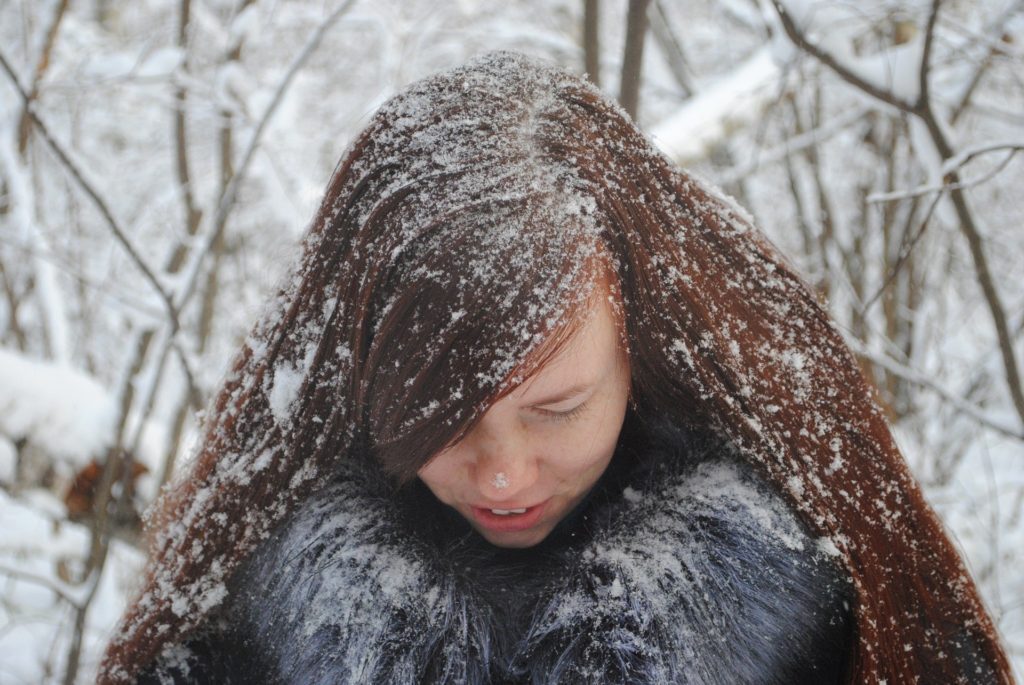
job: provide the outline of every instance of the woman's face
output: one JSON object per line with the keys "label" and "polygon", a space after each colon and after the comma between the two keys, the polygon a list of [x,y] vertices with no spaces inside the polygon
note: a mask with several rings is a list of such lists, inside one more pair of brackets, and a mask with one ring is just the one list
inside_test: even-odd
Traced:
{"label": "woman's face", "polygon": [[439,500],[457,510],[488,542],[501,547],[527,547],[539,544],[594,486],[611,460],[625,415],[630,379],[627,359],[606,294],[594,298],[585,323],[545,365],[512,392],[493,404],[473,429],[462,440],[438,454],[417,474]]}

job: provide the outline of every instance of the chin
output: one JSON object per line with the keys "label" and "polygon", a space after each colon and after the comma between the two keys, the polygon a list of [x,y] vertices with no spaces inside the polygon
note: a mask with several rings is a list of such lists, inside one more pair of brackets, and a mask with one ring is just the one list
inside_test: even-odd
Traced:
{"label": "chin", "polygon": [[529,530],[516,532],[499,532],[477,529],[480,534],[491,544],[497,547],[516,549],[528,548],[536,545],[543,541],[551,531],[548,525]]}

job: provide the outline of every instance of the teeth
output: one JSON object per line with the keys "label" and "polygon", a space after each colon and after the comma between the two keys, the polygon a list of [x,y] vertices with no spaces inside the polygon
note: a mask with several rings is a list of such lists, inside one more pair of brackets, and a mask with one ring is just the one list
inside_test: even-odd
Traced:
{"label": "teeth", "polygon": [[526,512],[526,508],[521,508],[519,509],[513,509],[509,510],[499,509],[491,509],[490,511],[494,514],[498,515],[521,514]]}

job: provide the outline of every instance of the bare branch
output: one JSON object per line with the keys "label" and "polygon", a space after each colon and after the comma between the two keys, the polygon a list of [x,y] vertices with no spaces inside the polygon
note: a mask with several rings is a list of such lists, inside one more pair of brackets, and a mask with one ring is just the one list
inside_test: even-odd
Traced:
{"label": "bare branch", "polygon": [[178,307],[183,307],[195,291],[203,261],[211,252],[213,246],[224,229],[235,204],[238,190],[246,175],[253,157],[261,142],[262,135],[295,77],[318,47],[325,35],[353,4],[356,0],[346,0],[321,24],[297,55],[279,84],[271,100],[257,124],[235,173],[220,199],[213,221],[213,226],[206,236],[187,270],[182,288],[178,295]]}
{"label": "bare branch", "polygon": [[76,609],[80,606],[80,600],[73,596],[73,591],[58,584],[48,578],[6,566],[0,566],[0,575],[4,575],[17,580],[33,583],[44,587],[52,592],[61,599]]}
{"label": "bare branch", "polygon": [[986,54],[981,60],[979,64],[960,97],[950,116],[950,123],[955,124],[966,110],[975,91],[981,82],[985,74],[994,62],[994,58],[998,55],[1011,55],[1011,44],[1005,40],[1004,33],[1007,22],[1024,7],[1024,0],[1017,0],[1017,2],[1010,4],[983,29],[980,33],[976,33],[957,23],[950,25],[951,29],[961,32],[968,36],[975,42],[987,46]]}
{"label": "bare branch", "polygon": [[110,544],[104,544],[99,564],[92,573],[90,584],[85,596],[79,604],[75,606],[75,618],[70,648],[63,681],[63,685],[75,685],[81,656],[81,647],[84,635],[87,613],[96,595],[101,579]]}
{"label": "bare branch", "polygon": [[600,53],[599,30],[599,17],[600,5],[599,0],[584,0],[583,25],[583,36],[584,66],[585,72],[592,83],[596,86],[600,87]]}
{"label": "bare branch", "polygon": [[661,0],[654,0],[651,10],[653,14],[651,21],[651,29],[656,44],[662,53],[676,83],[679,87],[683,96],[687,98],[691,96],[694,90],[690,77],[686,56],[677,35],[673,30]]}
{"label": "bare branch", "polygon": [[[120,292],[107,280],[101,280],[85,273],[78,265],[62,256],[33,245],[27,245],[15,239],[9,240],[5,238],[4,247],[11,250],[19,256],[27,260],[36,260],[48,262],[78,284],[103,297],[116,301],[121,305],[145,317],[158,319],[164,311],[162,305],[127,292]],[[8,273],[0,267],[0,277],[6,285]]]}
{"label": "bare branch", "polygon": [[77,183],[86,193],[97,207],[114,236],[126,251],[133,262],[163,301],[175,330],[179,328],[178,311],[169,295],[113,215],[107,204],[87,180],[62,147],[51,134],[48,127],[41,119],[35,111],[28,94],[21,84],[2,51],[0,51],[0,64],[19,93],[29,116],[49,146]]}
{"label": "bare branch", "polygon": [[0,281],[8,301],[8,316],[7,329],[13,334],[18,350],[25,351],[27,344],[27,338],[23,329],[18,319],[18,312],[21,302],[9,275],[9,270],[5,268],[0,263]]}
{"label": "bare branch", "polygon": [[[950,194],[959,219],[961,228],[967,240],[974,263],[976,275],[983,292],[995,326],[1011,399],[1020,418],[1024,423],[1024,394],[1014,352],[1013,340],[1010,334],[1006,314],[989,268],[983,245],[983,239],[962,191],[954,187]],[[959,182],[954,172],[950,179],[953,185]]]}
{"label": "bare branch", "polygon": [[31,120],[28,109],[29,103],[35,100],[38,96],[41,81],[49,65],[51,53],[56,42],[56,38],[60,23],[67,9],[70,0],[60,0],[54,11],[50,26],[47,31],[28,93],[28,101],[24,104],[18,127],[18,148],[19,154],[24,155],[27,148],[31,126]]}
{"label": "bare branch", "polygon": [[648,22],[647,17],[647,10],[650,0],[629,0],[627,16],[626,39],[624,49],[619,96],[619,102],[632,119],[637,120],[644,45]]}
{"label": "bare branch", "polygon": [[903,247],[898,255],[895,263],[889,272],[884,282],[872,296],[865,301],[861,308],[862,316],[866,313],[883,293],[888,289],[899,273],[929,226],[935,210],[942,196],[941,194],[936,194],[929,206],[923,219],[918,229],[912,237]]}
{"label": "bare branch", "polygon": [[914,384],[932,391],[944,401],[981,424],[1009,438],[1024,441],[1024,431],[1007,426],[987,415],[983,409],[962,399],[952,392],[943,388],[933,381],[924,373],[907,366],[885,355],[870,352],[857,340],[846,340],[858,355],[896,375]]}
{"label": "bare branch", "polygon": [[[879,100],[920,118],[925,125],[939,155],[944,162],[954,157],[955,153],[947,140],[943,128],[931,107],[927,88],[930,57],[941,0],[933,0],[927,23],[924,48],[919,74],[922,92],[916,103],[911,104],[897,97],[890,91],[879,88],[855,75],[837,60],[806,39],[783,7],[781,0],[772,0],[786,33],[797,46],[828,66],[847,82]],[[1006,314],[988,264],[982,235],[962,189],[957,170],[945,173],[944,181],[959,220],[959,227],[968,244],[977,278],[994,324],[1004,368],[1006,381],[1013,405],[1020,419],[1024,423],[1024,394]]]}
{"label": "bare branch", "polygon": [[890,90],[881,88],[862,78],[849,69],[831,55],[807,39],[783,6],[781,0],[771,0],[774,6],[784,29],[790,40],[802,50],[830,68],[841,78],[862,91],[881,101],[907,113],[916,113],[916,105],[905,101]]}
{"label": "bare branch", "polygon": [[980,185],[990,180],[1005,168],[1017,153],[1024,151],[1024,143],[998,143],[988,145],[969,151],[960,153],[952,157],[943,164],[944,173],[949,174],[979,156],[997,151],[1008,151],[1009,153],[995,168],[976,178],[949,183],[922,185],[914,188],[883,193],[874,193],[868,196],[868,202],[875,203],[908,199],[934,193],[950,192],[955,189],[963,189]]}
{"label": "bare branch", "polygon": [[917,108],[927,108],[930,104],[930,97],[929,74],[936,22],[938,17],[941,0],[933,0],[932,7],[927,20],[921,62],[918,73],[919,92]]}
{"label": "bare branch", "polygon": [[[179,83],[175,90],[174,126],[175,148],[175,167],[181,192],[185,219],[185,235],[194,236],[198,233],[201,214],[195,203],[189,169],[187,125],[186,116],[187,90],[184,83]],[[178,46],[186,56],[181,68],[184,72],[188,73],[187,46],[187,38],[191,7],[191,0],[181,0],[179,7]],[[169,273],[177,273],[183,265],[188,249],[183,245],[179,245],[172,255],[167,267]]]}
{"label": "bare branch", "polygon": [[[1003,38],[1007,23],[1013,15],[1020,11],[1024,3],[1019,0],[1010,5],[990,22],[982,35],[973,36],[976,41],[987,46],[985,54],[953,109],[949,117],[949,122],[954,125],[967,110],[975,91],[998,54],[1010,54],[1010,45]],[[995,34],[994,38],[990,38],[989,34]],[[963,30],[962,26],[955,29]]]}

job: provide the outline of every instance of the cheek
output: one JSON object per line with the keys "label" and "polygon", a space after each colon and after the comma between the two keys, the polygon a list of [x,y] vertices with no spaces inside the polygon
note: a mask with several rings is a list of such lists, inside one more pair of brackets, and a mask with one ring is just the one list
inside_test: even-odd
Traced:
{"label": "cheek", "polygon": [[593,471],[603,472],[615,449],[622,423],[613,417],[604,416],[601,421],[583,421],[569,429],[545,450],[548,460],[563,478],[591,475]]}
{"label": "cheek", "polygon": [[459,471],[456,460],[449,453],[434,458],[429,464],[418,471],[418,477],[440,501],[448,502],[450,498],[448,494],[459,487]]}
{"label": "cheek", "polygon": [[610,460],[616,448],[625,413],[626,404],[624,393],[622,398],[616,395],[608,398],[602,405],[599,410],[579,421],[566,427],[557,451],[550,453],[567,476],[574,472],[578,475],[600,475]]}

